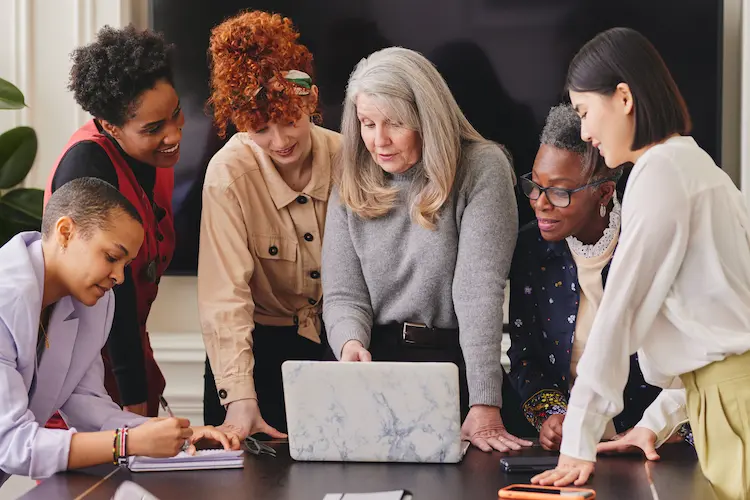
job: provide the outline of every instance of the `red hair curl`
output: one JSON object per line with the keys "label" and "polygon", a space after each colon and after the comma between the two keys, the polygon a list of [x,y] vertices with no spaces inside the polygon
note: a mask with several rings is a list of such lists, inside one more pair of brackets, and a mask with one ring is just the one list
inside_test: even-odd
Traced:
{"label": "red hair curl", "polygon": [[[283,78],[282,71],[299,70],[313,76],[313,57],[308,48],[298,42],[299,34],[290,19],[277,14],[260,11],[246,11],[226,20],[212,29],[208,49],[211,71],[210,84],[211,94],[207,104],[212,108],[215,122],[220,136],[224,137],[228,126],[232,123],[240,131],[254,131],[269,122],[290,122],[299,120],[305,112],[310,112],[311,96],[298,95],[295,91],[295,84]],[[317,117],[314,108],[312,114]]]}

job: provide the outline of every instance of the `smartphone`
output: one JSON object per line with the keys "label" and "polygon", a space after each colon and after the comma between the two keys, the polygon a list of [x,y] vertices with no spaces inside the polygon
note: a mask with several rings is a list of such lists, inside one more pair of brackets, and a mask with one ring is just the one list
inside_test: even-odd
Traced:
{"label": "smartphone", "polygon": [[501,489],[498,493],[499,499],[538,500],[544,500],[564,498],[570,500],[588,500],[595,499],[596,495],[594,490],[581,488],[577,488],[546,486],[519,484],[514,484]]}
{"label": "smartphone", "polygon": [[500,464],[503,471],[509,473],[516,473],[543,472],[547,470],[553,469],[557,466],[558,460],[558,456],[539,456],[535,457],[523,456],[513,456],[509,457],[504,457],[500,459]]}

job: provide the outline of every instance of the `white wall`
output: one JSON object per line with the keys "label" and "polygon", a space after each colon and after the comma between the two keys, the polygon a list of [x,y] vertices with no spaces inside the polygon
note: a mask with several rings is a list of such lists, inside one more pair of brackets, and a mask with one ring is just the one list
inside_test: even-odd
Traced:
{"label": "white wall", "polygon": [[[135,18],[136,6],[127,0],[0,0],[0,76],[16,84],[24,92],[28,108],[15,112],[0,111],[0,133],[16,125],[31,125],[36,129],[40,146],[35,165],[26,182],[30,186],[43,187],[50,168],[61,152],[69,137],[87,118],[85,113],[78,108],[66,88],[69,65],[68,54],[77,46],[92,40],[96,31],[105,24],[120,26]],[[34,482],[25,478],[13,477],[0,490],[0,499],[15,498],[34,486]]]}
{"label": "white wall", "polygon": [[69,137],[87,118],[85,113],[78,108],[66,88],[69,69],[69,54],[75,47],[91,40],[98,29],[105,24],[119,26],[127,23],[133,17],[131,1],[121,0],[0,0],[0,67],[0,75],[18,85],[26,96],[28,108],[21,111],[0,113],[0,126],[4,130],[14,125],[26,124],[34,126],[39,137],[40,145],[35,168],[28,177],[27,185],[43,186],[50,168],[61,152]]}
{"label": "white wall", "polygon": [[[40,148],[35,167],[28,179],[28,185],[43,187],[49,171],[73,131],[88,118],[78,109],[66,87],[69,64],[68,54],[77,46],[91,40],[98,29],[105,24],[121,26],[133,21],[139,26],[146,26],[146,0],[0,0],[0,12],[10,14],[0,17],[0,76],[15,82],[25,93],[30,108],[21,111],[0,113],[0,131],[19,124],[29,124],[38,131]],[[204,353],[198,325],[195,277],[168,277],[162,280],[159,296],[154,304],[149,326],[157,359],[165,372],[167,380],[166,396],[175,410],[198,424],[201,420],[202,378]],[[745,141],[739,142],[750,134],[750,9],[742,9],[742,0],[725,0],[725,38],[724,119],[723,152],[725,166],[737,183],[741,183],[746,193],[750,193],[750,152]]]}
{"label": "white wall", "polygon": [[[70,64],[69,55],[74,48],[93,40],[96,32],[104,25],[123,26],[131,22],[143,27],[147,24],[147,0],[0,0],[0,71],[0,76],[14,82],[24,93],[29,108],[19,111],[0,113],[0,131],[22,124],[33,126],[38,133],[39,149],[35,164],[26,181],[27,186],[44,187],[50,170],[73,132],[90,117],[76,105],[67,87]],[[175,411],[197,423],[202,421],[202,367],[204,356],[202,341],[198,334],[194,279],[169,278],[165,281],[150,324],[157,359],[162,366],[168,381],[166,396]]]}

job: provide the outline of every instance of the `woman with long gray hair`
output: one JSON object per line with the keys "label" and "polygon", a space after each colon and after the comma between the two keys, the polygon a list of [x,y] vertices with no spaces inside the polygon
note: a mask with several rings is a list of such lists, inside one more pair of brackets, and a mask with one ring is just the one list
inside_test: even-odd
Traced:
{"label": "woman with long gray hair", "polygon": [[348,84],[342,120],[342,155],[335,187],[329,204],[323,248],[322,274],[324,297],[323,315],[334,356],[343,361],[451,361],[459,366],[464,438],[484,451],[517,449],[531,444],[507,432],[500,407],[520,413],[517,398],[503,388],[504,375],[501,365],[502,313],[505,284],[516,241],[517,212],[510,161],[501,147],[484,139],[465,118],[440,74],[428,60],[418,53],[404,48],[386,48],[362,60],[353,71]]}

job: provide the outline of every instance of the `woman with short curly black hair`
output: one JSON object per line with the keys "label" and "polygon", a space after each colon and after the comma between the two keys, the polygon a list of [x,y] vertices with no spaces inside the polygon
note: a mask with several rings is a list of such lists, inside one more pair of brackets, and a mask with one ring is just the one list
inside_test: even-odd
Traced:
{"label": "woman with short curly black hair", "polygon": [[94,117],[71,137],[49,178],[45,198],[68,181],[82,177],[96,177],[114,185],[135,206],[144,222],[145,239],[135,259],[126,271],[124,281],[115,291],[117,306],[107,348],[103,352],[106,371],[105,385],[113,399],[128,410],[146,416],[157,416],[158,398],[165,388],[165,381],[154,359],[146,329],[146,323],[150,308],[157,294],[159,280],[170,262],[174,249],[174,231],[171,203],[174,179],[173,168],[179,158],[181,134],[184,119],[173,83],[170,48],[160,34],[130,26],[119,30],[108,26],[100,30],[95,41],[73,51],[69,87],[77,103]]}

